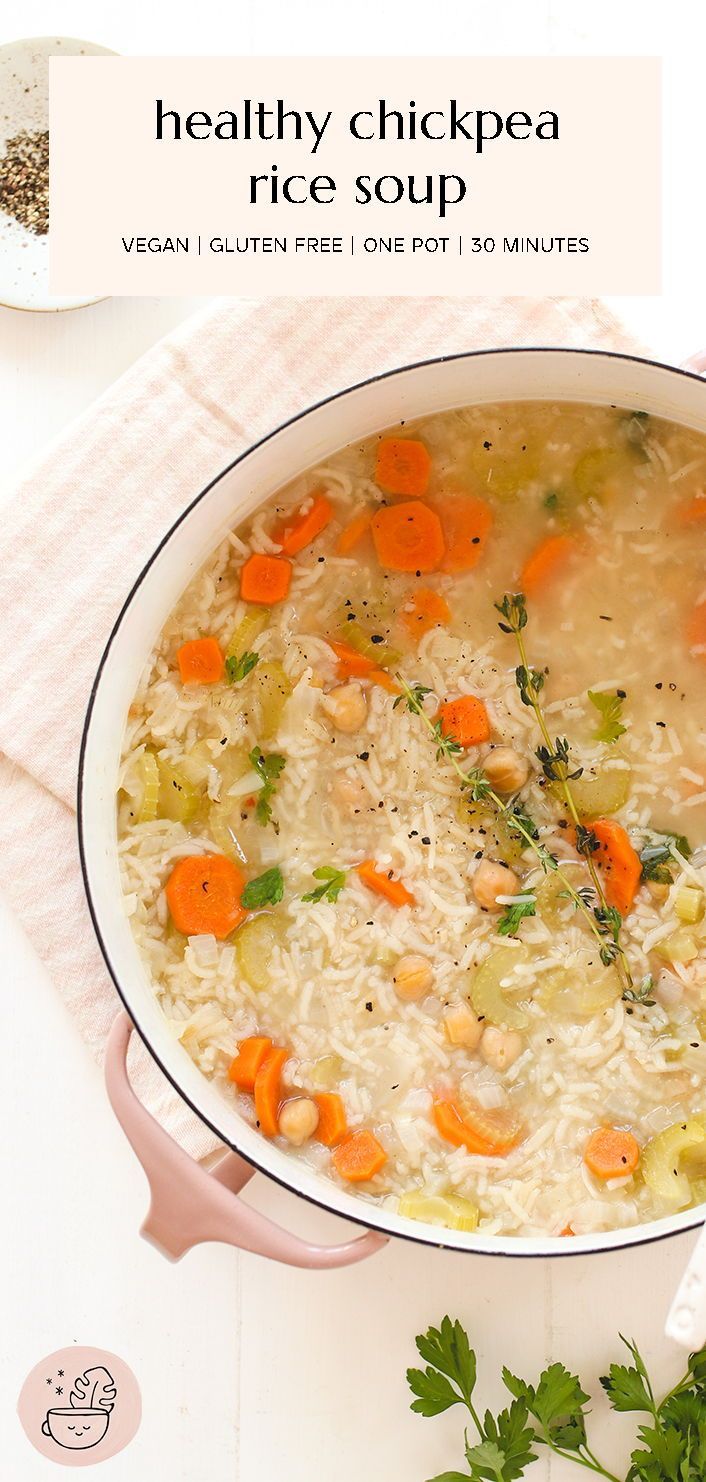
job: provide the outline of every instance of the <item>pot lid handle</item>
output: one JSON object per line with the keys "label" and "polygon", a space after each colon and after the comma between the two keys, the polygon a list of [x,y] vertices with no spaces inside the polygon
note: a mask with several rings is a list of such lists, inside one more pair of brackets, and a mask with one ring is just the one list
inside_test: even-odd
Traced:
{"label": "pot lid handle", "polygon": [[699,1350],[706,1341],[706,1226],[703,1226],[700,1234],[673,1302],[666,1322],[666,1335],[676,1342],[692,1351]]}
{"label": "pot lid handle", "polygon": [[151,1204],[140,1233],[173,1261],[197,1244],[216,1240],[292,1266],[314,1269],[334,1268],[358,1262],[382,1248],[388,1239],[372,1230],[347,1242],[328,1246],[310,1244],[288,1232],[236,1197],[257,1170],[236,1154],[228,1151],[209,1172],[188,1154],[160,1126],[137,1098],[128,1079],[126,1057],[133,1024],[123,1011],[115,1019],[108,1038],[105,1062],[105,1080],[110,1103],[146,1174],[150,1186]]}

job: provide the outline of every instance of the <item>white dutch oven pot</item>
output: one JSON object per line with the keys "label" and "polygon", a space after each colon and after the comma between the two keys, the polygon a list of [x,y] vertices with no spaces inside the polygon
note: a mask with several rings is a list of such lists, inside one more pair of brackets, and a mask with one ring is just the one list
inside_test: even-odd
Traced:
{"label": "white dutch oven pot", "polygon": [[[395,423],[464,404],[529,399],[616,404],[669,418],[706,434],[706,388],[696,372],[706,366],[706,354],[682,370],[625,355],[558,349],[530,349],[473,353],[413,365],[353,387],[299,415],[242,455],[192,501],[148,562],[119,615],[95,680],[84,732],[79,781],[80,846],[89,905],[105,960],[127,1012],[116,1019],[108,1046],[106,1077],[111,1103],[150,1180],[152,1204],[142,1232],[174,1259],[199,1241],[218,1240],[297,1266],[333,1267],[361,1260],[396,1236],[450,1249],[508,1256],[560,1257],[612,1250],[662,1239],[702,1225],[706,1211],[690,1209],[646,1225],[571,1239],[492,1237],[448,1230],[406,1219],[322,1178],[257,1133],[202,1074],[170,1032],[139,957],[121,901],[116,848],[115,791],[124,719],[148,654],[170,609],[219,540],[279,487],[344,446]],[[209,1173],[187,1156],[137,1101],[127,1079],[125,1058],[133,1024],[173,1086],[230,1150]],[[314,1247],[287,1233],[237,1198],[239,1191],[258,1169],[304,1198],[366,1228],[366,1233],[340,1246]],[[670,1313],[667,1332],[679,1342],[696,1347],[706,1339],[706,1251],[701,1241]]]}

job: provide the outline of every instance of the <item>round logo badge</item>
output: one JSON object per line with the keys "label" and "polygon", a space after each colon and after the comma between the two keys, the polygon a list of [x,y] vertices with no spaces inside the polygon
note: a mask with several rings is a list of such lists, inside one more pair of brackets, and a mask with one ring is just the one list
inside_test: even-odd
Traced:
{"label": "round logo badge", "polygon": [[141,1400],[139,1387],[133,1373],[124,1361],[109,1351],[72,1345],[49,1355],[33,1368],[22,1387],[18,1403],[19,1418],[29,1441],[45,1457],[63,1466],[86,1466],[98,1464],[124,1449],[135,1435],[141,1420]]}

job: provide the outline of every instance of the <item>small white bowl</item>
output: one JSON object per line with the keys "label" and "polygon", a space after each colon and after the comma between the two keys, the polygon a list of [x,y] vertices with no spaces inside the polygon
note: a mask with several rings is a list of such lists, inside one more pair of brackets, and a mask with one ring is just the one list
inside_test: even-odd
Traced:
{"label": "small white bowl", "polygon": [[[6,141],[23,130],[34,132],[47,129],[49,118],[49,57],[65,55],[70,56],[115,55],[109,49],[93,43],[65,37],[47,37],[20,40],[0,47],[0,157],[4,154]],[[38,236],[0,209],[0,303],[7,307],[35,311],[58,311],[82,307],[98,301],[95,297],[61,297],[49,294],[48,281],[49,234]]]}

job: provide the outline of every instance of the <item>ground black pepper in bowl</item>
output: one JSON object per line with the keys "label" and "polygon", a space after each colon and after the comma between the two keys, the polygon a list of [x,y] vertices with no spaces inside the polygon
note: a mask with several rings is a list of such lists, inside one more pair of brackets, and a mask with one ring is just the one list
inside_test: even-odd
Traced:
{"label": "ground black pepper in bowl", "polygon": [[46,235],[49,228],[49,130],[30,132],[23,130],[6,141],[5,153],[0,158],[0,209],[36,235]]}

